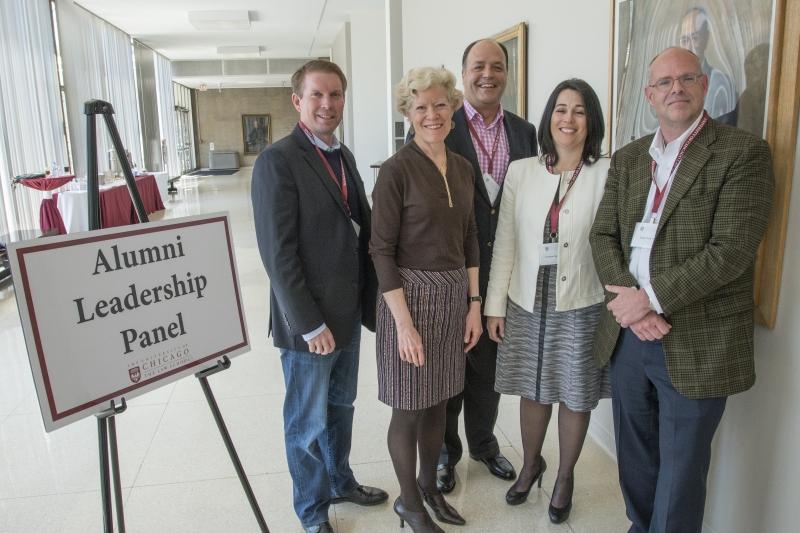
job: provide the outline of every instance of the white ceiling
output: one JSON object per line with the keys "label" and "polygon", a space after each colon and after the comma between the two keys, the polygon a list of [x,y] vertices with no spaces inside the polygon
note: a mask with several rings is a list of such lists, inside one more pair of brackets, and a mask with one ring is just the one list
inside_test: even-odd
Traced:
{"label": "white ceiling", "polygon": [[[296,58],[329,56],[332,43],[354,10],[383,0],[114,0],[74,0],[79,4],[172,60],[185,60],[234,59],[238,56],[223,56],[216,51],[219,46],[261,46],[261,58]],[[246,10],[250,12],[251,25],[248,31],[199,31],[190,24],[187,12],[204,10]],[[224,86],[270,86],[286,84],[287,76],[272,76],[259,78],[228,76],[204,80],[176,80],[196,87],[202,82],[216,88],[220,83]]]}

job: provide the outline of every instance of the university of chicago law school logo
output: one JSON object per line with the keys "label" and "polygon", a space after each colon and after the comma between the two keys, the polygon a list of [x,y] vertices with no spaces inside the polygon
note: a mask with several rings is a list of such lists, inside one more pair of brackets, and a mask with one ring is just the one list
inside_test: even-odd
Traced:
{"label": "university of chicago law school logo", "polygon": [[129,375],[131,382],[136,383],[140,382],[141,375],[140,366],[135,366],[137,367],[129,368]]}

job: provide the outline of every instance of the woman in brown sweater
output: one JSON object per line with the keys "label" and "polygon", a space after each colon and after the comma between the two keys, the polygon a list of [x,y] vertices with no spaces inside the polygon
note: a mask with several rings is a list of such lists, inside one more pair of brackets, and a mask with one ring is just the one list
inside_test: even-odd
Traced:
{"label": "woman in brown sweater", "polygon": [[[393,408],[387,442],[402,493],[394,505],[395,512],[417,532],[442,532],[426,512],[423,501],[430,506],[440,521],[460,525],[466,522],[446,501],[436,486],[436,465],[444,434],[446,401],[463,390],[465,355],[481,335],[480,301],[478,287],[478,244],[473,212],[474,174],[468,161],[446,149],[444,141],[452,126],[452,115],[461,102],[461,94],[455,87],[455,76],[444,68],[412,68],[397,88],[397,109],[410,120],[416,136],[382,165],[373,194],[372,236],[370,246],[382,294],[378,302],[377,348],[380,400]],[[419,475],[415,471],[419,448]]]}

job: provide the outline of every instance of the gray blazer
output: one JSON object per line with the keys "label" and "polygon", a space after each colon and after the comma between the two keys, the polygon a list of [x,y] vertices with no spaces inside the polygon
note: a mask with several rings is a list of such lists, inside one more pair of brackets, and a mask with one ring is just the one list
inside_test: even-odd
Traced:
{"label": "gray blazer", "polygon": [[332,332],[338,348],[349,342],[358,319],[370,329],[374,330],[376,292],[377,284],[373,266],[368,254],[370,234],[370,209],[352,152],[342,145],[342,152],[347,173],[352,176],[357,188],[348,194],[357,194],[362,220],[360,235],[356,234],[340,193],[304,132],[297,126],[290,135],[267,147],[258,157],[254,165],[251,189],[257,241],[263,262],[270,280],[270,329],[276,347],[297,350],[309,349],[302,337],[325,322]]}

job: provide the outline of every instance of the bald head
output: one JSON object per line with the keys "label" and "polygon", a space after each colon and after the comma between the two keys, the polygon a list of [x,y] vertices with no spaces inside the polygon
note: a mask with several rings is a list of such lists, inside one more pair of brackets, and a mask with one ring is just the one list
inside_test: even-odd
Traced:
{"label": "bald head", "polygon": [[649,67],[649,81],[645,89],[645,95],[657,118],[664,138],[668,142],[677,137],[687,129],[703,111],[704,100],[708,87],[708,79],[702,72],[699,59],[694,53],[674,46],[663,51],[654,58]]}
{"label": "bald head", "polygon": [[679,47],[668,47],[657,54],[650,62],[648,68],[648,76],[649,84],[654,83],[654,70],[663,63],[686,62],[690,62],[696,67],[695,72],[701,73],[702,71],[700,58],[690,50]]}
{"label": "bald head", "polygon": [[492,39],[482,39],[471,42],[465,49],[462,56],[462,69],[466,68],[469,55],[472,50],[476,45],[487,46],[491,47],[495,46],[499,48],[503,55],[505,60],[506,66],[507,68],[508,60],[508,52],[506,48],[503,44],[497,42]]}
{"label": "bald head", "polygon": [[680,47],[693,51],[702,60],[705,56],[705,52],[708,46],[710,34],[710,26],[708,16],[706,12],[703,8],[695,7],[687,11],[682,20],[681,24]]}

